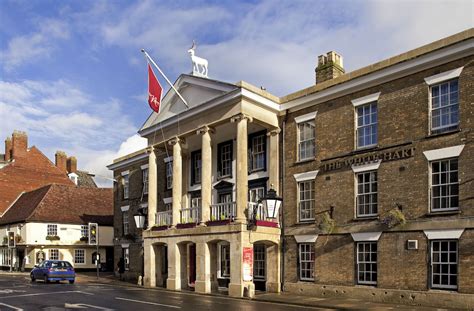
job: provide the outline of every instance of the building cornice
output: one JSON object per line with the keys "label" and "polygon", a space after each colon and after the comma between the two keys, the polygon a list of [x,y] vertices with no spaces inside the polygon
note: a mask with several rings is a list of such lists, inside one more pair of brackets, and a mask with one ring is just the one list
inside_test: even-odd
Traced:
{"label": "building cornice", "polygon": [[147,159],[149,155],[147,151],[143,151],[145,152],[136,155],[129,158],[126,158],[122,160],[119,160],[116,162],[107,166],[108,169],[113,171],[118,169],[123,168],[130,166],[130,165],[144,160]]}

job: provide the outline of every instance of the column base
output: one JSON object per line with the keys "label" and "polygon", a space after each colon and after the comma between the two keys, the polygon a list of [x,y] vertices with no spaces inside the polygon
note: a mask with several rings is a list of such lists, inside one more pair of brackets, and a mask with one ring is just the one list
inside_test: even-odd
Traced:
{"label": "column base", "polygon": [[154,284],[153,283],[150,277],[144,276],[143,279],[143,283],[144,287],[148,287],[149,288],[157,286]]}
{"label": "column base", "polygon": [[166,288],[170,290],[177,290],[175,291],[181,290],[181,279],[177,278],[168,278],[166,284]]}
{"label": "column base", "polygon": [[229,283],[228,288],[228,295],[232,297],[243,297],[243,294],[245,285],[241,283],[240,284],[236,283]]}
{"label": "column base", "polygon": [[209,281],[195,281],[195,292],[200,293],[211,293],[211,282]]}
{"label": "column base", "polygon": [[266,292],[276,293],[280,293],[281,291],[281,283],[271,282],[266,282]]}

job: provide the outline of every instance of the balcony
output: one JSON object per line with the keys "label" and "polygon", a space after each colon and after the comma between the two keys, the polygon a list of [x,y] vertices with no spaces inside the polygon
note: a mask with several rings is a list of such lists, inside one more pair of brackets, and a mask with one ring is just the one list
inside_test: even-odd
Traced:
{"label": "balcony", "polygon": [[248,208],[247,219],[252,222],[256,225],[258,226],[275,227],[279,227],[279,220],[278,218],[274,219],[268,218],[267,212],[263,207],[263,205],[255,202],[248,202]]}
{"label": "balcony", "polygon": [[170,209],[169,211],[157,212],[156,215],[156,220],[155,224],[156,224],[158,230],[162,229],[160,230],[166,229],[172,225],[172,212]]}
{"label": "balcony", "polygon": [[211,220],[207,222],[207,225],[214,225],[227,224],[231,222],[235,219],[236,211],[236,202],[228,202],[224,203],[220,203],[211,205]]}
{"label": "balcony", "polygon": [[179,228],[184,228],[193,227],[201,221],[201,208],[199,205],[198,207],[184,208],[183,207],[180,211],[180,223],[176,226]]}

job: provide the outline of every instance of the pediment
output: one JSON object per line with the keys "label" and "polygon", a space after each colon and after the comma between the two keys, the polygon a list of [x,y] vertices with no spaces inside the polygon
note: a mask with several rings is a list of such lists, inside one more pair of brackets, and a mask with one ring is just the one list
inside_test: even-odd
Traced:
{"label": "pediment", "polygon": [[218,183],[214,185],[214,189],[219,190],[225,190],[229,189],[231,191],[233,188],[234,184],[230,182],[223,180],[221,181],[218,182]]}
{"label": "pediment", "polygon": [[[173,85],[187,102],[190,108],[196,107],[230,92],[236,89],[238,87],[232,84],[206,78],[198,77],[186,74],[182,74]],[[178,96],[174,90],[171,87],[163,97],[161,105],[161,110],[159,114],[152,112],[140,130],[147,128],[188,110],[188,109]]]}

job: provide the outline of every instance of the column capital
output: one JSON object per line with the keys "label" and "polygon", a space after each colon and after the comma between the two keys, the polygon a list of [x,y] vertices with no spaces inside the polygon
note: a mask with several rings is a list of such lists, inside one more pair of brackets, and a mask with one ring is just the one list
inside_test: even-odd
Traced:
{"label": "column capital", "polygon": [[196,134],[204,134],[209,132],[210,133],[215,133],[215,131],[213,127],[210,127],[206,125],[200,128],[196,131]]}
{"label": "column capital", "polygon": [[281,131],[281,129],[280,128],[276,128],[276,129],[271,130],[267,132],[267,136],[270,136],[268,137],[278,135]]}
{"label": "column capital", "polygon": [[247,119],[249,123],[250,122],[253,122],[253,118],[252,117],[248,115],[243,113],[240,113],[230,118],[231,123],[240,122],[242,120]]}
{"label": "column capital", "polygon": [[172,138],[168,141],[168,145],[174,145],[179,142],[180,144],[185,142],[184,138],[181,138],[177,136]]}

